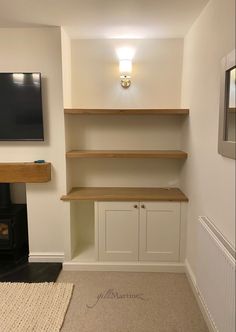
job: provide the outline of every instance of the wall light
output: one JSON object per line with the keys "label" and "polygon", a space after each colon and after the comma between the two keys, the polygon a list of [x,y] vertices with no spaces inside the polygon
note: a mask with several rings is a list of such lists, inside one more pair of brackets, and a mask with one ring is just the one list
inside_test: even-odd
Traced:
{"label": "wall light", "polygon": [[119,59],[119,70],[120,74],[121,86],[124,88],[128,88],[131,84],[132,63],[132,58],[134,54],[134,53],[133,49],[125,47],[118,49],[117,52]]}
{"label": "wall light", "polygon": [[123,88],[127,88],[131,85],[131,81],[132,65],[132,61],[130,60],[120,60],[119,67],[121,83],[121,85]]}

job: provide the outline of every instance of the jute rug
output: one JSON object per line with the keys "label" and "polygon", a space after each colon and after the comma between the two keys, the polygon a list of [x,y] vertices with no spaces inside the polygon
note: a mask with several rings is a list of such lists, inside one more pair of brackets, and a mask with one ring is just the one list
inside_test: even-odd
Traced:
{"label": "jute rug", "polygon": [[73,284],[69,283],[0,283],[0,332],[51,332],[58,332],[63,324],[64,319],[72,294]]}

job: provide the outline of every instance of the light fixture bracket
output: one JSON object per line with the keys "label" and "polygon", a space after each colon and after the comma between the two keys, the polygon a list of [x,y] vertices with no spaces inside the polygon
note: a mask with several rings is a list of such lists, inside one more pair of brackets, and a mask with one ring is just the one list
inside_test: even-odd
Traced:
{"label": "light fixture bracket", "polygon": [[131,83],[131,77],[129,76],[127,76],[123,75],[125,76],[120,76],[121,82],[121,86],[126,89],[130,87]]}

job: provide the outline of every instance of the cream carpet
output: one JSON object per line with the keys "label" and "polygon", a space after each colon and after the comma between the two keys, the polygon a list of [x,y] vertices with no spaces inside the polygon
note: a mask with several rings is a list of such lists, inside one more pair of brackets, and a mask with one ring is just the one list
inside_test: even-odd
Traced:
{"label": "cream carpet", "polygon": [[76,272],[62,271],[59,276],[58,282],[72,282],[74,286],[73,294],[65,319],[61,332],[207,332],[208,330],[193,294],[185,274],[165,273],[141,273],[107,272]]}
{"label": "cream carpet", "polygon": [[73,288],[73,284],[61,283],[0,283],[0,331],[3,332],[58,332],[60,329],[63,322],[72,293]]}

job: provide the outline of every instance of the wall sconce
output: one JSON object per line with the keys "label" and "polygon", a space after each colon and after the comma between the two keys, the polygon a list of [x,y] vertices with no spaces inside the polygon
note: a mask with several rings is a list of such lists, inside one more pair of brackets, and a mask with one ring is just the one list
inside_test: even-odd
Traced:
{"label": "wall sconce", "polygon": [[132,65],[132,61],[129,59],[123,59],[125,60],[120,60],[119,64],[119,68],[120,74],[121,85],[123,88],[127,88],[131,85],[131,81]]}
{"label": "wall sconce", "polygon": [[135,52],[133,48],[129,47],[122,47],[118,49],[117,48],[117,53],[119,60],[119,70],[120,74],[121,86],[124,88],[128,88],[131,84],[132,63],[132,61]]}

